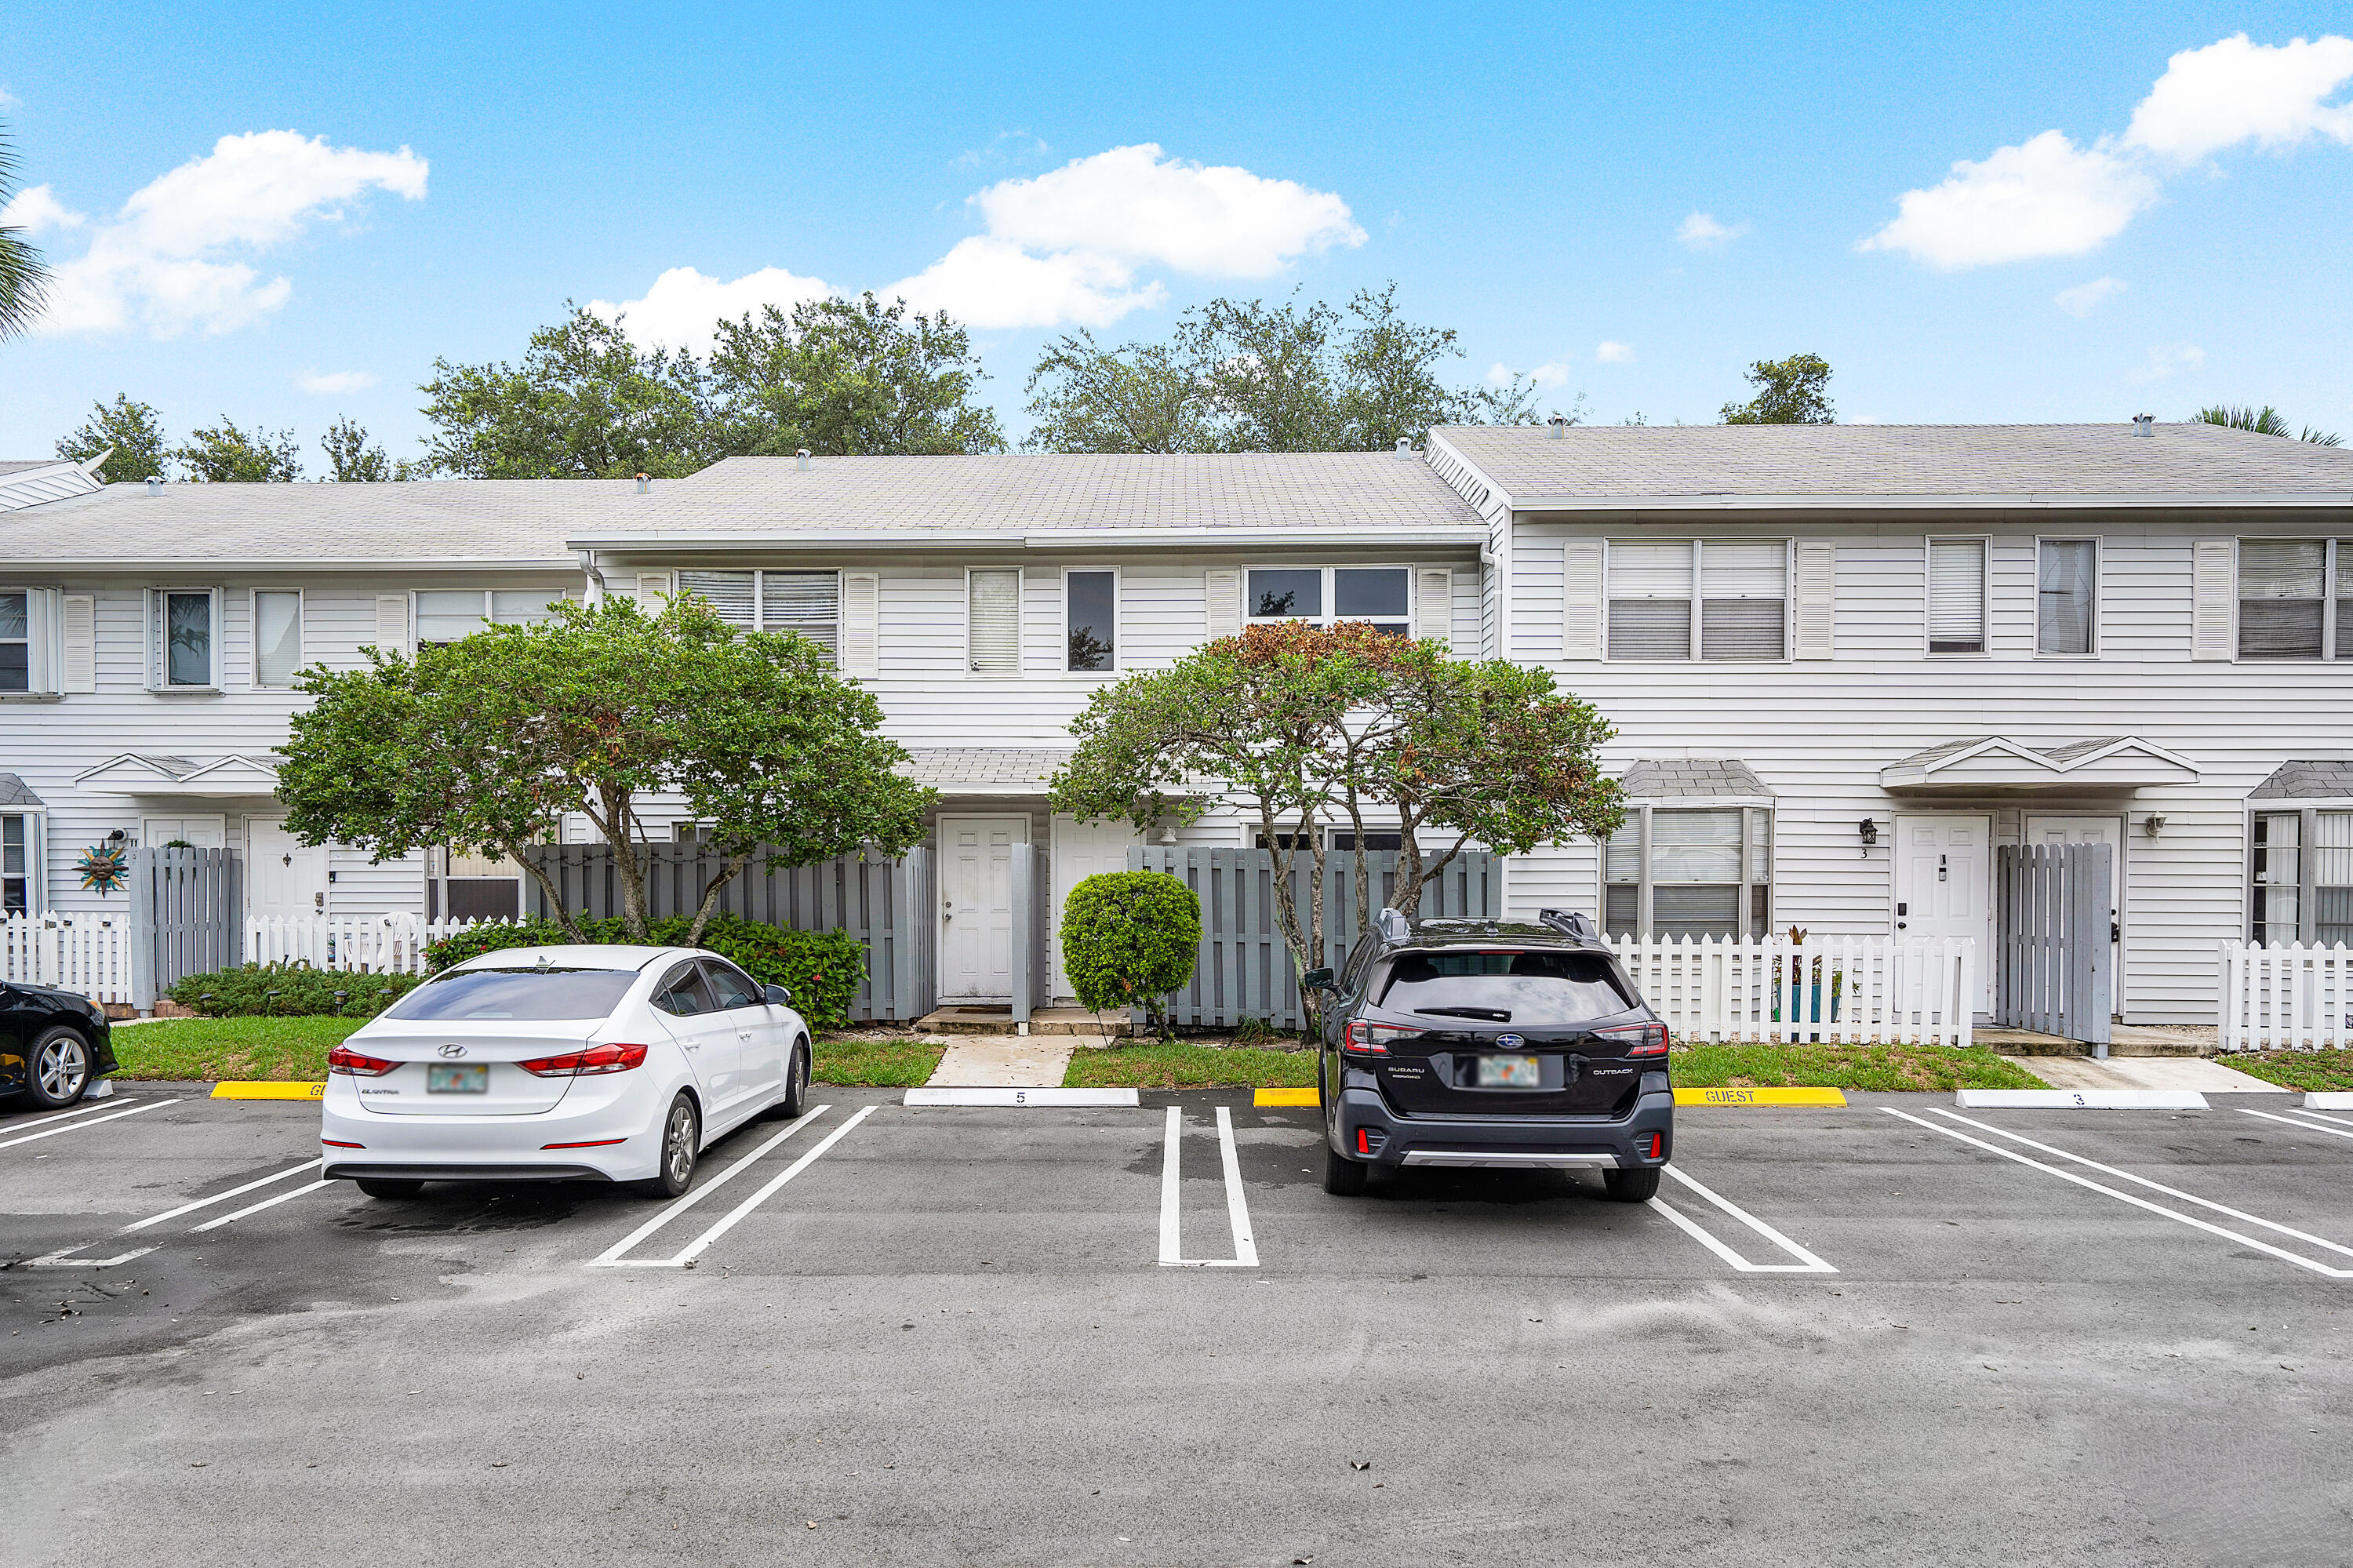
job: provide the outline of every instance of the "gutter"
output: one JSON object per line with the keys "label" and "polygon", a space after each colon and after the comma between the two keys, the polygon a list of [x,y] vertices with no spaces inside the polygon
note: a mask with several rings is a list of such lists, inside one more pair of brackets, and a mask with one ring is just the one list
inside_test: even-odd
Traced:
{"label": "gutter", "polygon": [[2285,494],[2222,495],[2024,493],[2021,494],[1735,494],[1595,496],[1590,494],[1539,495],[1514,498],[1514,509],[1522,512],[1864,511],[2086,509],[2193,511],[2338,508],[2353,507],[2353,493],[2310,493]]}
{"label": "gutter", "polygon": [[923,551],[958,547],[1050,550],[1149,547],[1198,551],[1234,545],[1303,546],[1377,545],[1458,548],[1476,545],[1487,537],[1484,524],[1462,524],[1329,528],[1226,528],[1176,526],[1144,529],[1060,529],[1031,532],[998,531],[824,530],[785,533],[603,533],[575,536],[566,541],[576,551],[602,550],[772,553],[781,550],[838,550],[845,548]]}

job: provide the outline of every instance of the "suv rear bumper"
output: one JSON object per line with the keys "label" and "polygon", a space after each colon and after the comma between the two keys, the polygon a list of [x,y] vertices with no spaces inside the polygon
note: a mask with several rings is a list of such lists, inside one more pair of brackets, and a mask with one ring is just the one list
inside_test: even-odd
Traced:
{"label": "suv rear bumper", "polygon": [[[1513,1169],[1630,1169],[1662,1165],[1672,1158],[1673,1146],[1672,1090],[1644,1092],[1626,1118],[1611,1121],[1553,1118],[1399,1117],[1374,1089],[1355,1087],[1343,1090],[1332,1127],[1339,1154],[1373,1164]],[[1647,1152],[1652,1132],[1659,1135],[1660,1154],[1654,1159]],[[1360,1152],[1359,1130],[1377,1151]]]}

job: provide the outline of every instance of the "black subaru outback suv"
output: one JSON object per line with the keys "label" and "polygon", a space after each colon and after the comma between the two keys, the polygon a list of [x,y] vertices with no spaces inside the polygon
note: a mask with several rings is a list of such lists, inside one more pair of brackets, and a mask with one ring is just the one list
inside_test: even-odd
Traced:
{"label": "black subaru outback suv", "polygon": [[1546,909],[1535,925],[1488,920],[1408,918],[1385,909],[1337,971],[1318,968],[1303,978],[1323,995],[1320,1093],[1326,1130],[1325,1191],[1339,1195],[1362,1193],[1373,1165],[1600,1170],[1609,1198],[1641,1202],[1655,1193],[1673,1141],[1665,1024],[1647,1007],[1589,918]]}

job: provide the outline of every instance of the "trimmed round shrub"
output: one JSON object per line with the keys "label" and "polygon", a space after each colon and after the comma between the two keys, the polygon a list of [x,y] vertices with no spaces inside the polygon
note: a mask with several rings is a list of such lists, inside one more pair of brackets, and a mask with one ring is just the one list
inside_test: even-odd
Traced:
{"label": "trimmed round shrub", "polygon": [[1165,1022],[1164,999],[1192,978],[1202,928],[1198,898],[1180,878],[1160,872],[1119,872],[1091,876],[1077,882],[1066,902],[1060,930],[1064,969],[1081,1002],[1094,1012],[1143,1006]]}
{"label": "trimmed round shrub", "polygon": [[184,976],[168,991],[170,1000],[213,1017],[316,1015],[372,1016],[420,983],[421,977],[396,973],[375,973],[317,969],[305,962],[278,962]]}
{"label": "trimmed round shrub", "polygon": [[[867,972],[861,945],[845,931],[805,932],[747,920],[724,913],[712,916],[695,946],[730,959],[759,983],[786,985],[794,992],[795,1005],[814,1030],[841,1029],[852,1022],[849,1011]],[[569,945],[573,938],[554,920],[536,919],[519,922],[481,924],[427,945],[425,953],[428,972],[436,972],[482,954],[518,948]],[[648,943],[661,946],[686,946],[692,917],[679,916],[649,922]],[[614,944],[631,942],[619,917],[579,922],[591,943]]]}

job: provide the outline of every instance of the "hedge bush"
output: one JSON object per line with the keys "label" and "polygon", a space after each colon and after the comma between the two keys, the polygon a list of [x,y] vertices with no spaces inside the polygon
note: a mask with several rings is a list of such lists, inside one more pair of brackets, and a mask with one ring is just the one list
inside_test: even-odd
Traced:
{"label": "hedge bush", "polygon": [[[318,969],[304,962],[279,962],[185,976],[169,990],[169,998],[206,1016],[323,1015],[372,1016],[420,983],[420,977],[394,973],[364,973]],[[334,992],[347,993],[339,1003]]]}
{"label": "hedge bush", "polygon": [[[707,923],[697,946],[732,960],[761,984],[782,984],[793,991],[796,1007],[814,1030],[839,1029],[850,1024],[849,1010],[866,974],[862,947],[845,931],[803,932],[719,914]],[[426,946],[427,972],[436,972],[484,953],[517,948],[568,945],[573,940],[559,923],[537,918],[516,923],[485,923]],[[692,917],[679,916],[649,922],[647,940],[654,946],[686,946]],[[584,934],[595,944],[631,942],[619,917],[580,920]]]}
{"label": "hedge bush", "polygon": [[1081,1002],[1095,1012],[1143,1005],[1166,1028],[1164,999],[1192,978],[1201,930],[1198,900],[1183,881],[1164,872],[1120,872],[1079,880],[1067,898],[1060,929],[1064,969]]}

